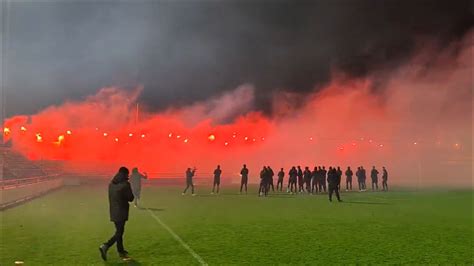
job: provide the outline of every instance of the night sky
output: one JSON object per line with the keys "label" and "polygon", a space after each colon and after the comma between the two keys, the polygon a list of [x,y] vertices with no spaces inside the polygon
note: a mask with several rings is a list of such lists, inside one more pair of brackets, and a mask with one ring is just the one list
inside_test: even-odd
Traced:
{"label": "night sky", "polygon": [[303,1],[74,1],[59,1],[22,1],[3,3],[2,34],[6,52],[3,57],[5,65],[6,115],[33,113],[49,105],[62,103],[66,100],[80,100],[105,86],[117,86],[128,88],[143,84],[144,90],[139,100],[145,103],[153,110],[161,110],[173,106],[181,106],[231,90],[244,83],[253,84],[256,88],[257,109],[269,111],[267,103],[273,90],[309,92],[328,81],[331,69],[339,69],[355,76],[364,76],[372,71],[394,68],[408,58],[419,41],[437,39],[442,46],[460,38],[471,28],[473,7],[470,1],[409,1],[391,0],[377,1],[347,0]]}

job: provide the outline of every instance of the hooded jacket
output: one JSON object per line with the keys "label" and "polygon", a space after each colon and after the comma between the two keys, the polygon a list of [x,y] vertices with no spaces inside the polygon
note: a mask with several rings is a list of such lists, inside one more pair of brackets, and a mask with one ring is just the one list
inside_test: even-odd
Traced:
{"label": "hooded jacket", "polygon": [[114,222],[128,221],[129,211],[129,202],[133,201],[134,199],[130,184],[128,181],[128,175],[122,172],[118,172],[115,176],[110,183],[108,191],[109,197],[109,204],[110,220]]}

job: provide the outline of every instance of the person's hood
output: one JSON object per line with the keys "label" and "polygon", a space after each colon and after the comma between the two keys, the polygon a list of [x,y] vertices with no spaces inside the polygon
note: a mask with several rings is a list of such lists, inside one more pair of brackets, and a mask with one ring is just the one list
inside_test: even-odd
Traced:
{"label": "person's hood", "polygon": [[119,172],[120,173],[117,173],[114,177],[111,182],[114,184],[118,184],[124,182],[126,182],[128,179],[127,175],[123,173]]}

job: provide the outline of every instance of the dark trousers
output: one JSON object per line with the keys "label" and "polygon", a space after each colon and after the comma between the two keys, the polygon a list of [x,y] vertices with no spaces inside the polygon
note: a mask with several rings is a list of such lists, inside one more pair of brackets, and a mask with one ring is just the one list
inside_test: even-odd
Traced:
{"label": "dark trousers", "polygon": [[220,179],[214,179],[212,192],[214,192],[214,191],[217,185],[217,193],[219,193],[220,181]]}
{"label": "dark trousers", "polygon": [[320,180],[319,185],[319,192],[323,192],[322,191],[326,192],[326,184],[325,180]]}
{"label": "dark trousers", "polygon": [[311,191],[313,193],[317,193],[318,191],[318,183],[316,179],[314,178],[313,177]]}
{"label": "dark trousers", "polygon": [[119,253],[123,253],[125,251],[123,245],[123,238],[125,223],[127,221],[121,221],[117,222],[114,222],[116,230],[114,235],[104,244],[109,248],[115,244],[116,242],[117,244],[117,250]]}
{"label": "dark trousers", "polygon": [[378,190],[378,180],[376,179],[372,179],[372,190]]}
{"label": "dark trousers", "polygon": [[189,187],[191,187],[192,193],[193,195],[194,193],[194,186],[192,182],[187,182],[187,185],[184,191],[183,192],[183,193],[187,193],[185,192],[187,191]]}
{"label": "dark trousers", "polygon": [[304,189],[304,182],[302,178],[298,177],[298,188],[299,192],[302,192]]}
{"label": "dark trousers", "polygon": [[305,180],[306,186],[306,192],[309,193],[311,192],[311,179],[307,179]]}
{"label": "dark trousers", "polygon": [[261,192],[262,193],[266,196],[267,196],[268,192],[268,186],[269,188],[268,184],[264,183],[266,182],[262,182],[260,183],[259,192],[259,196]]}
{"label": "dark trousers", "polygon": [[276,191],[274,189],[274,185],[273,180],[272,178],[268,185],[268,191],[271,186],[272,191]]}
{"label": "dark trousers", "polygon": [[246,178],[242,178],[241,181],[240,191],[241,193],[244,186],[245,186],[245,192],[247,192],[247,187],[248,179]]}
{"label": "dark trousers", "polygon": [[350,179],[346,179],[346,190],[350,190],[348,189],[352,190],[352,178]]}
{"label": "dark trousers", "polygon": [[382,182],[383,188],[384,191],[388,191],[388,187],[387,180],[383,180]]}
{"label": "dark trousers", "polygon": [[332,201],[332,195],[335,191],[336,196],[338,200],[339,201],[340,201],[340,197],[339,190],[337,185],[329,185],[329,200]]}
{"label": "dark trousers", "polygon": [[280,190],[278,191],[282,191],[283,184],[283,180],[281,179],[282,180],[278,180],[277,183],[277,191]]}
{"label": "dark trousers", "polygon": [[293,188],[295,193],[297,192],[297,184],[296,180],[291,180],[289,183],[290,188],[290,192],[293,192]]}

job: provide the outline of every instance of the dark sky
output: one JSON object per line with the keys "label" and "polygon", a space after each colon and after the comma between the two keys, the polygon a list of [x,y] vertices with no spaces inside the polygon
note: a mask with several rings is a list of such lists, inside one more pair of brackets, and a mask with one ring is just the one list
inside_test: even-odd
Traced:
{"label": "dark sky", "polygon": [[115,85],[130,88],[138,84],[143,84],[145,89],[140,100],[157,110],[173,105],[183,105],[198,100],[202,100],[245,83],[256,85],[258,107],[265,111],[265,103],[273,89],[306,92],[327,81],[330,69],[336,67],[358,76],[366,74],[372,70],[396,66],[409,56],[417,39],[438,38],[446,44],[462,36],[472,24],[472,6],[469,1],[372,0],[276,1],[91,1],[17,1],[8,5],[7,16],[2,16],[3,40],[6,45],[6,111],[8,116],[20,113],[33,113],[46,106],[60,103],[67,99],[81,99],[102,87]]}

